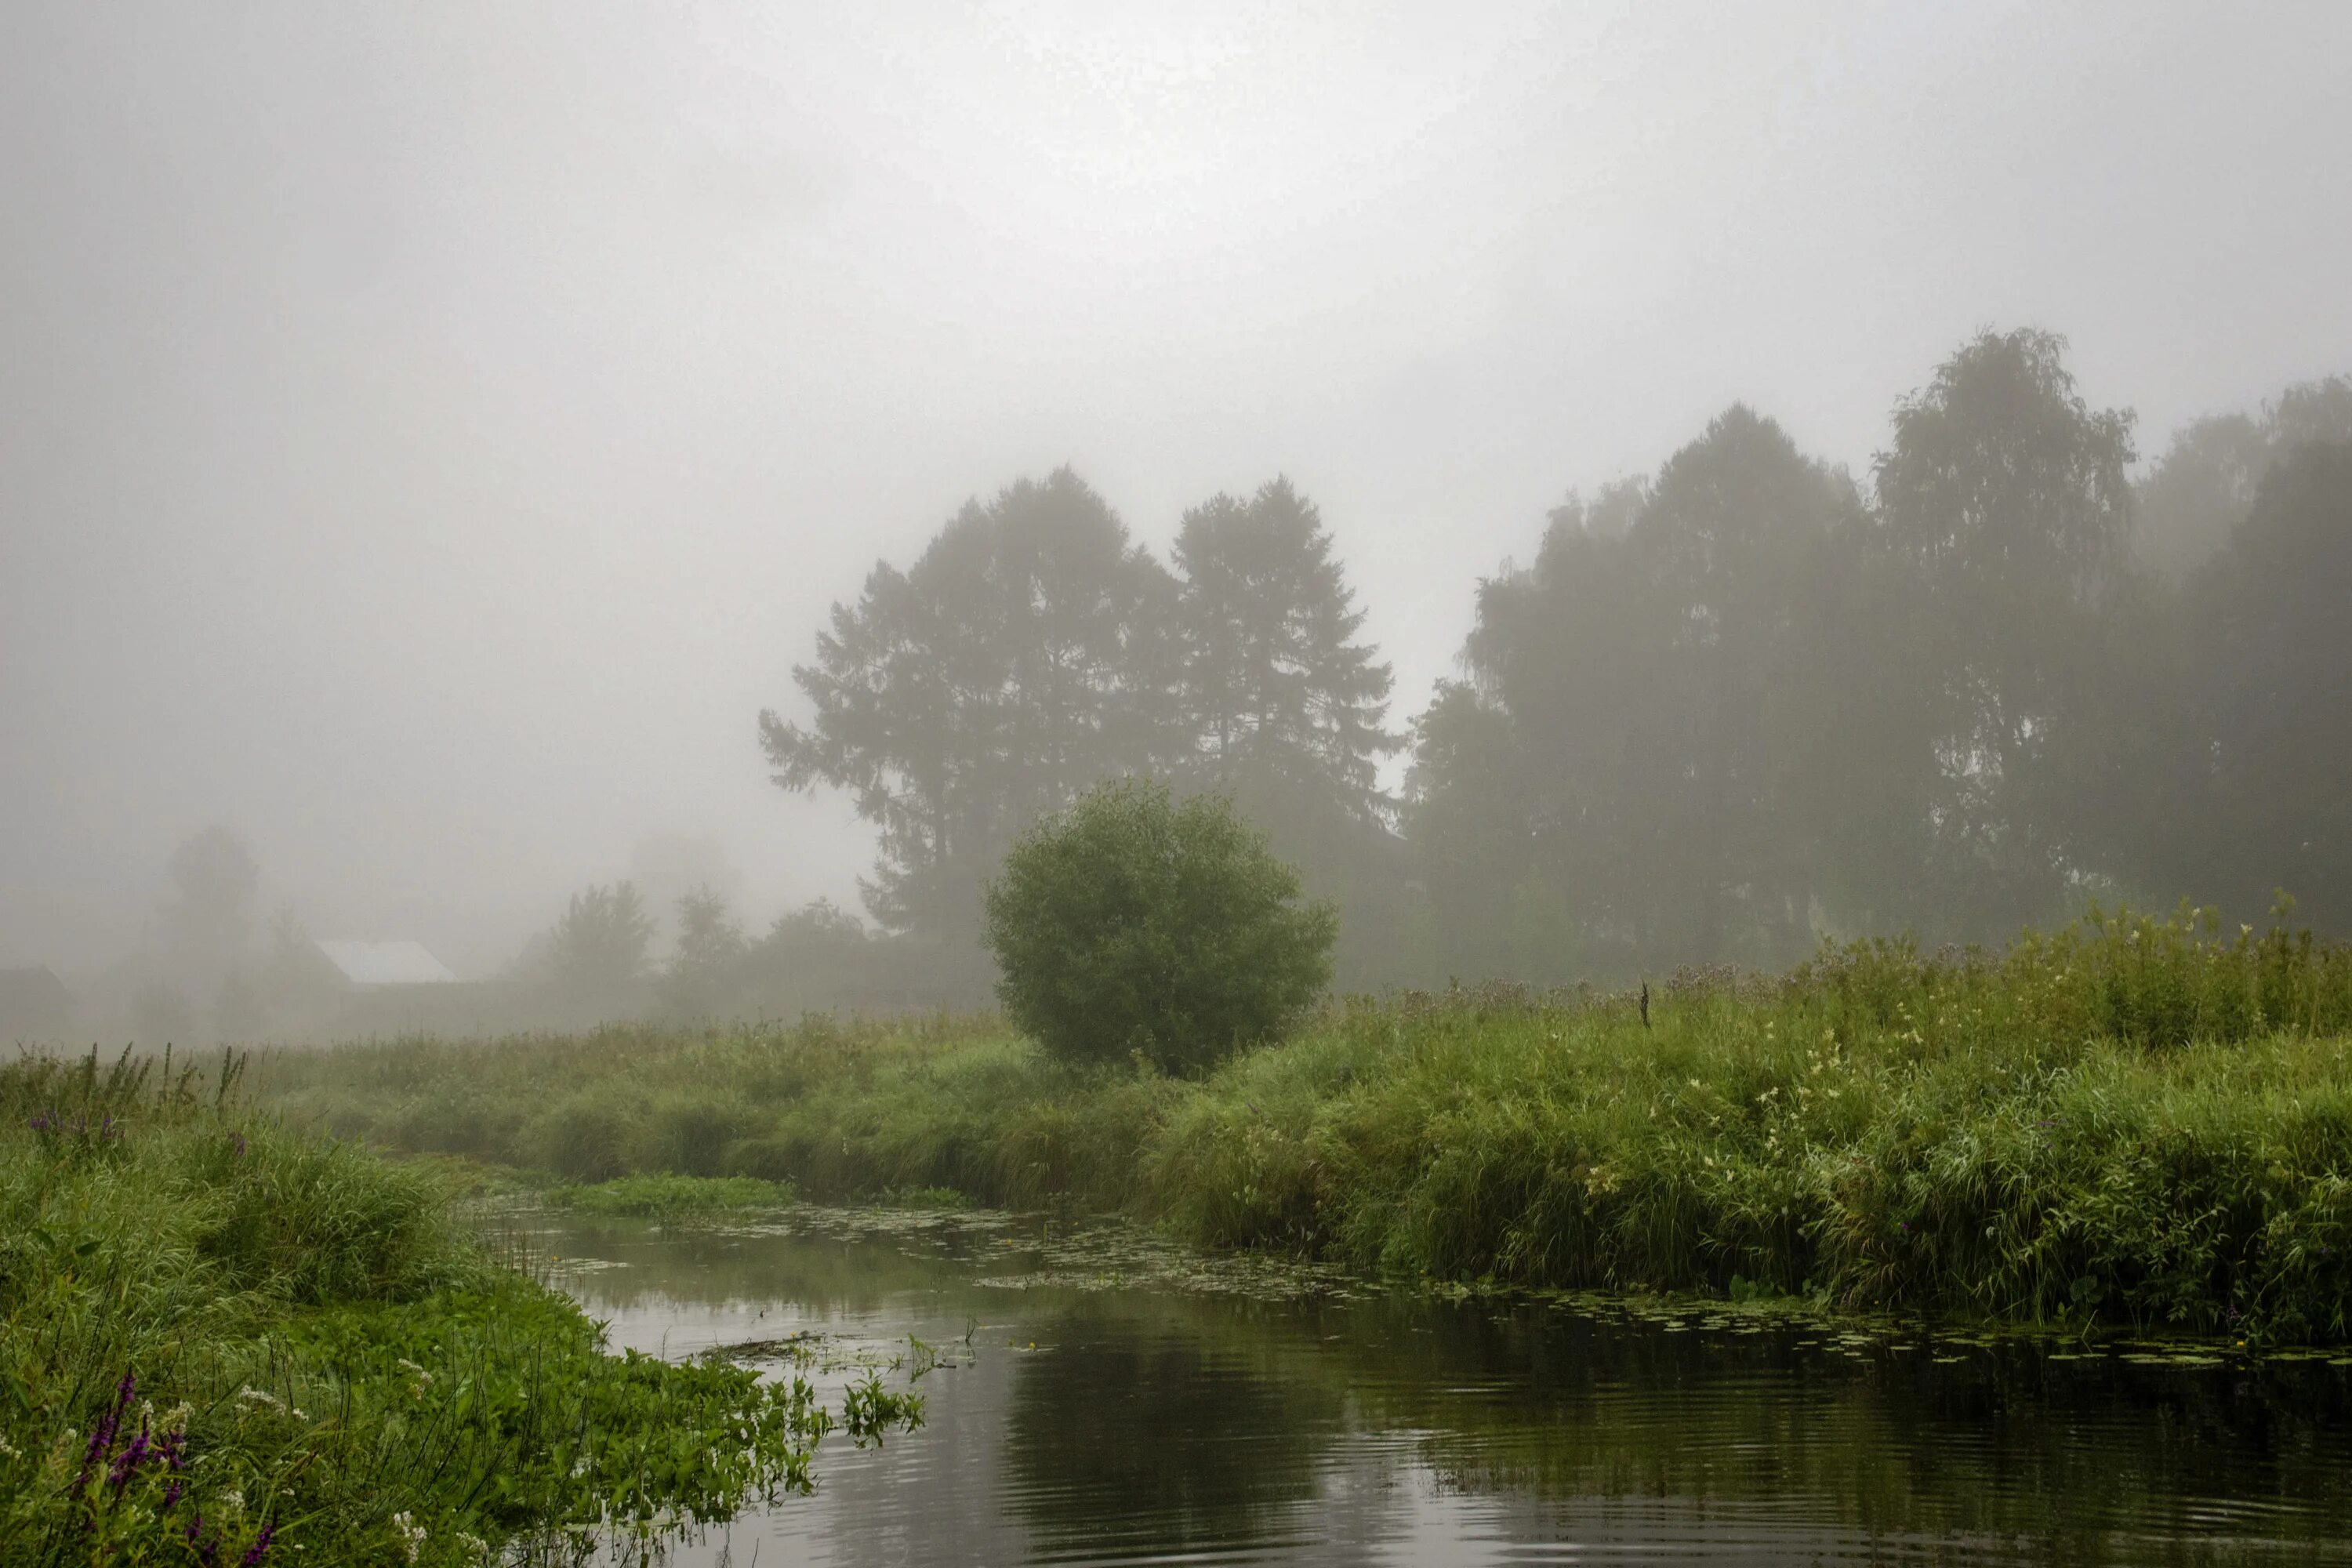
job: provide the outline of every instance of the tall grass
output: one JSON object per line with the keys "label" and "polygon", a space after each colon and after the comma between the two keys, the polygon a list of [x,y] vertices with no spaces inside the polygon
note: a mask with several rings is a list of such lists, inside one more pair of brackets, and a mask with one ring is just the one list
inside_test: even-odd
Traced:
{"label": "tall grass", "polygon": [[491,1261],[434,1172],[290,1128],[238,1102],[233,1062],[205,1077],[126,1058],[106,1069],[94,1056],[77,1064],[30,1057],[0,1068],[0,1563],[479,1563],[570,1557],[590,1538],[647,1542],[665,1521],[728,1518],[748,1492],[807,1484],[809,1453],[828,1420],[802,1381],[768,1384],[748,1371],[605,1354],[600,1331],[567,1300]]}
{"label": "tall grass", "polygon": [[2168,919],[2101,914],[1999,952],[1921,952],[1900,942],[1835,946],[1781,977],[1685,973],[1664,985],[1645,1022],[1633,998],[1490,989],[1335,1005],[1290,1040],[1242,1056],[1202,1081],[1060,1068],[988,1017],[675,1034],[625,1030],[469,1044],[414,1040],[279,1056],[264,1066],[267,1091],[290,1110],[403,1149],[452,1152],[590,1181],[643,1170],[784,1180],[818,1197],[947,1186],[987,1202],[1129,1208],[1209,1244],[1289,1248],[1405,1274],[1577,1286],[1808,1293],[1839,1303],[2065,1323],[2118,1321],[2268,1338],[2344,1339],[2352,1272],[2352,951],[2281,930],[2224,933],[2187,910]]}

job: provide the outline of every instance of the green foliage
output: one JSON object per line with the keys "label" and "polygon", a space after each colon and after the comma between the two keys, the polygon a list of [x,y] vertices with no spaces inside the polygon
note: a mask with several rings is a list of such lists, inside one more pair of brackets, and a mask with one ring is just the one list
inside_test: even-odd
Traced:
{"label": "green foliage", "polygon": [[860,815],[877,825],[880,854],[867,901],[886,926],[971,942],[977,931],[981,885],[1017,829],[1107,775],[1154,764],[1170,741],[1169,611],[1174,584],[1099,497],[1066,468],[1038,482],[1020,480],[986,503],[969,502],[908,570],[877,563],[856,605],[836,605],[813,662],[793,672],[814,713],[805,727],[763,711],[761,735],[778,785],[796,791],[824,785],[851,792]]}
{"label": "green foliage", "polygon": [[982,887],[1017,833],[1108,778],[1153,771],[1232,795],[1322,887],[1350,889],[1375,907],[1394,858],[1377,763],[1398,743],[1383,727],[1391,673],[1359,635],[1363,621],[1315,506],[1278,478],[1243,500],[1221,495],[1185,514],[1168,570],[1139,545],[1104,500],[1066,468],[965,506],[908,568],[877,563],[855,604],[837,605],[811,661],[793,672],[812,712],[803,723],[761,714],[761,739],[781,787],[843,789],[879,831],[879,857],[866,902],[887,929],[920,938],[928,973],[985,984],[979,954]]}
{"label": "green foliage", "polygon": [[[230,1062],[210,1079],[126,1056],[110,1068],[33,1057],[0,1068],[0,1559],[13,1564],[312,1562],[364,1564],[478,1564],[572,1557],[595,1538],[638,1550],[670,1526],[729,1519],[749,1496],[808,1487],[810,1454],[831,1423],[803,1378],[767,1382],[748,1370],[606,1354],[601,1331],[564,1297],[491,1262],[434,1173],[298,1132],[238,1105]],[[888,1390],[859,1407],[868,1426],[919,1418],[920,1410]]]}
{"label": "green foliage", "polygon": [[1831,948],[1779,982],[1698,976],[1667,988],[1646,1031],[1624,1001],[1465,994],[1422,1007],[1356,1008],[1296,1046],[1244,1058],[1181,1106],[1148,1155],[1153,1205],[1204,1239],[1303,1247],[1393,1270],[1553,1285],[1802,1291],[1833,1301],[2063,1322],[2111,1319],[2287,1338],[2346,1338],[2345,1289],[2352,1284],[2352,1179],[2343,1135],[2352,1125],[2352,952],[2283,932],[2214,941],[2186,918],[2102,918],[2006,952],[1923,956],[1901,942]]}
{"label": "green foliage", "polygon": [[1165,783],[1129,779],[1099,787],[1039,825],[1015,846],[986,894],[987,938],[1003,971],[999,992],[1012,1018],[1063,1060],[1111,1063],[1133,1054],[1164,1069],[1197,1072],[1236,1047],[1273,1037],[1327,984],[1338,915],[1328,903],[1302,903],[1297,873],[1276,858],[1227,800],[1205,795],[1175,800]]}
{"label": "green foliage", "polygon": [[615,1148],[633,1171],[672,1170],[670,1146],[648,1130],[656,1089],[688,1080],[740,1112],[720,1167],[832,1199],[946,1188],[989,1204],[1129,1209],[1211,1245],[1278,1247],[1413,1275],[1580,1287],[1700,1289],[2072,1324],[2121,1321],[2282,1340],[2352,1339],[2352,949],[2285,930],[2220,931],[2208,910],[2164,918],[2105,913],[1993,952],[1869,941],[1828,947],[1779,978],[1694,971],[1658,987],[1646,1029],[1631,997],[1488,986],[1330,1007],[1284,1043],[1246,1052],[1200,1081],[1069,1067],[986,1018],[803,1025],[720,1033],[627,1031],[465,1045],[415,1040],[277,1056],[261,1065],[261,1089],[282,1106],[412,1148],[446,1148],[428,1118],[471,1100],[464,1153],[528,1164],[542,1122],[576,1097],[616,1108]]}

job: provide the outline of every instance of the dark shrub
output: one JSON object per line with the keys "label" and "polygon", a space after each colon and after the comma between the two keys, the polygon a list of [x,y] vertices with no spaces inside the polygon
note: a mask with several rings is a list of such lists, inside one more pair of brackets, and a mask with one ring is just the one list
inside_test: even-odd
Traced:
{"label": "dark shrub", "polygon": [[1003,972],[998,993],[1011,1017],[1057,1056],[1073,1060],[1114,1060],[1137,1051],[1163,1068],[1203,1069],[1235,1047],[1267,1037],[1312,1000],[1328,982],[1338,914],[1329,902],[1302,902],[1298,875],[1219,796],[1172,799],[1165,784],[1130,779],[1101,786],[1038,825],[1015,846],[986,896],[987,939]]}

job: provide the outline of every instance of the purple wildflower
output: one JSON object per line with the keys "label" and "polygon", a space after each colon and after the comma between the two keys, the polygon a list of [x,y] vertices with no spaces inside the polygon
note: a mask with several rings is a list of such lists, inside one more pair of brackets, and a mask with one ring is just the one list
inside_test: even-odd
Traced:
{"label": "purple wildflower", "polygon": [[161,1503],[162,1510],[167,1511],[174,1506],[183,1495],[183,1485],[176,1478],[167,1483]]}
{"label": "purple wildflower", "polygon": [[254,1568],[262,1563],[274,1536],[274,1523],[265,1522],[250,1546],[240,1561],[240,1568]]}
{"label": "purple wildflower", "polygon": [[170,1472],[178,1472],[185,1468],[184,1449],[185,1435],[183,1430],[175,1429],[163,1435],[155,1444],[155,1449],[163,1458]]}
{"label": "purple wildflower", "polygon": [[143,1422],[141,1428],[116,1460],[109,1476],[110,1484],[119,1492],[124,1489],[141,1463],[148,1457],[151,1447],[148,1429]]}
{"label": "purple wildflower", "polygon": [[119,1428],[119,1412],[110,1412],[94,1426],[86,1450],[84,1462],[77,1480],[77,1489],[87,1485],[101,1458],[111,1452]]}

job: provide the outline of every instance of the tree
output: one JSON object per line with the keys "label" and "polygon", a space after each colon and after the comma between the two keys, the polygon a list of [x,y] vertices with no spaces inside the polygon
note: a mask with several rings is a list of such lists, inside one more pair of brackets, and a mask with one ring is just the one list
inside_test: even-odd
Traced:
{"label": "tree", "polygon": [[1351,912],[1349,968],[1370,983],[1395,959],[1384,918],[1394,897],[1399,858],[1391,824],[1395,804],[1379,784],[1379,763],[1404,742],[1383,726],[1392,674],[1360,635],[1363,620],[1316,507],[1279,477],[1244,500],[1222,494],[1185,513],[1171,554],[1180,577],[1175,618],[1181,646],[1177,714],[1187,747],[1180,778],[1231,796],[1244,814],[1265,826],[1276,851],[1299,865],[1314,888],[1340,897]]}
{"label": "tree", "polygon": [[1185,513],[1171,553],[1181,578],[1177,613],[1182,638],[1181,715],[1202,773],[1223,788],[1310,797],[1363,824],[1382,824],[1393,805],[1377,784],[1378,761],[1400,749],[1402,741],[1383,728],[1391,671],[1358,636],[1363,621],[1316,508],[1279,477],[1244,501],[1222,494]]}
{"label": "tree", "polygon": [[567,909],[551,931],[548,953],[549,972],[570,997],[604,1008],[621,1001],[646,976],[655,926],[633,883],[625,881],[611,885],[592,885],[571,897]]}
{"label": "tree", "polygon": [[2179,785],[2152,821],[2146,848],[2171,882],[2224,902],[2241,920],[2255,920],[2281,887],[2297,898],[2302,914],[2319,929],[2352,932],[2352,663],[2342,653],[2346,605],[2352,605],[2352,440],[2298,444],[2270,467],[2252,509],[2219,555],[2191,582],[2184,603],[2186,630],[2196,657],[2188,662],[2191,718],[2170,775]]}
{"label": "tree", "polygon": [[2053,761],[2088,715],[2089,663],[2101,649],[2100,617],[2127,584],[2128,464],[2134,457],[2129,412],[2089,409],[2063,363],[2063,339],[2021,329],[2006,334],[1980,333],[1942,364],[1927,389],[1897,403],[1892,444],[1874,461],[1879,525],[1917,577],[1917,633],[1929,641],[1935,689],[1920,694],[1935,714],[1939,785],[1932,808],[1940,898],[1971,931],[2010,926],[2047,913],[2078,868],[2066,843],[2063,771]]}
{"label": "tree", "polygon": [[689,889],[676,901],[678,932],[676,951],[661,979],[662,1004],[672,1013],[693,1016],[712,1014],[726,1007],[749,946],[740,925],[733,915],[728,900],[705,883]]}
{"label": "tree", "polygon": [[1627,714],[1620,817],[1637,827],[1626,893],[1645,948],[1695,963],[1779,961],[1808,944],[1815,872],[1803,798],[1791,785],[1793,771],[1822,740],[1793,724],[1801,647],[1815,630],[1797,616],[1804,583],[1823,564],[1823,546],[1859,508],[1845,477],[1805,458],[1777,423],[1735,405],[1663,465],[1635,526],[1626,534],[1643,625],[1644,700]]}
{"label": "tree", "polygon": [[2255,416],[2236,413],[2205,416],[2179,429],[2137,492],[2136,542],[2142,560],[2169,580],[2179,581],[2220,550],[2252,509],[2263,479],[2273,462],[2303,443],[2352,439],[2352,378],[2336,376],[2291,386]]}
{"label": "tree", "polygon": [[977,932],[981,884],[1018,831],[1103,777],[1151,766],[1172,748],[1172,583],[1097,495],[1066,468],[1041,482],[1018,481],[985,506],[970,502],[907,572],[878,563],[856,605],[836,605],[814,661],[793,672],[814,713],[805,725],[761,713],[761,739],[779,786],[797,791],[826,784],[851,792],[860,815],[878,827],[881,851],[866,901],[886,929],[926,934],[951,946]]}
{"label": "tree", "polygon": [[1553,984],[1573,980],[1580,946],[1571,913],[1564,928],[1513,919],[1516,908],[1566,908],[1566,892],[1534,861],[1540,785],[1524,757],[1524,736],[1508,710],[1465,680],[1440,682],[1431,705],[1413,722],[1413,757],[1406,777],[1402,823],[1413,878],[1407,949],[1412,971],[1391,978],[1434,984],[1457,976],[1499,976]]}
{"label": "tree", "polygon": [[1412,817],[1424,889],[1444,907],[1440,923],[1469,930],[1484,918],[1494,959],[1520,979],[1559,980],[1584,967],[1780,957],[1807,939],[1812,878],[1804,814],[1789,780],[1803,745],[1782,711],[1810,631],[1797,616],[1801,585],[1858,510],[1850,483],[1801,455],[1776,424],[1735,405],[1662,467],[1654,484],[1614,487],[1600,517],[1575,499],[1554,513],[1535,566],[1484,583],[1464,659],[1471,682],[1446,689],[1420,726]]}
{"label": "tree", "polygon": [[1000,997],[1011,1017],[1056,1056],[1075,1061],[1115,1061],[1134,1051],[1163,1068],[1201,1071],[1234,1047],[1270,1037],[1318,994],[1328,980],[1338,911],[1328,902],[1303,902],[1298,877],[1222,796],[1174,797],[1164,782],[1129,778],[1100,786],[1034,827],[1014,847],[986,893],[987,940],[1001,966]]}
{"label": "tree", "polygon": [[190,837],[176,847],[166,865],[171,889],[160,910],[160,957],[173,984],[185,990],[206,993],[218,985],[237,963],[250,936],[254,903],[260,881],[258,864],[243,837],[225,826],[215,825]]}

